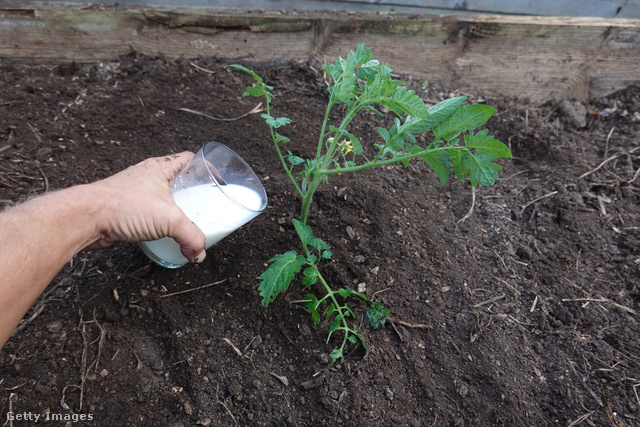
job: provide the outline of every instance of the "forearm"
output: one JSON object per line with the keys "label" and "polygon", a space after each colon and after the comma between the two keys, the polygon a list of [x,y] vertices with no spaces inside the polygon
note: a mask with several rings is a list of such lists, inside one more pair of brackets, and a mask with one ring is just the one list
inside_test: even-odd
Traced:
{"label": "forearm", "polygon": [[193,157],[193,153],[184,152],[164,157],[148,159],[104,180],[48,194],[32,200],[0,214],[0,348],[4,345],[21,318],[63,266],[82,249],[93,250],[105,248],[117,242],[128,241],[134,242],[154,240],[170,236],[179,244],[185,257],[194,262],[202,262],[205,257],[205,237],[201,230],[189,219],[175,203],[172,196],[172,182],[178,172]]}
{"label": "forearm", "polygon": [[0,235],[3,241],[0,261],[0,349],[5,344],[15,327],[29,308],[65,264],[78,252],[100,238],[98,222],[101,214],[100,198],[93,195],[91,186],[80,186],[51,193],[29,201],[0,214]]}

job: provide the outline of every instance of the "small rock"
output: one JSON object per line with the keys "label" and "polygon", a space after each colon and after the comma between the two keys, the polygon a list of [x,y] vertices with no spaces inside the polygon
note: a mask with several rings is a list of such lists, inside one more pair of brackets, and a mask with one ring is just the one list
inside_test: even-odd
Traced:
{"label": "small rock", "polygon": [[331,363],[331,359],[329,355],[325,353],[321,353],[319,356],[320,363],[327,365],[328,365]]}
{"label": "small rock", "polygon": [[187,415],[191,415],[193,414],[193,410],[191,405],[189,402],[185,402],[184,405],[184,410]]}
{"label": "small rock", "polygon": [[305,390],[307,390],[311,389],[317,386],[315,380],[311,379],[301,383],[301,385]]}
{"label": "small rock", "polygon": [[61,321],[60,320],[57,320],[50,322],[46,325],[47,329],[50,333],[57,333],[61,331],[63,326]]}
{"label": "small rock", "polygon": [[463,385],[460,386],[458,390],[457,390],[459,395],[463,398],[467,398],[466,397],[468,394],[469,390],[467,386],[463,384]]}
{"label": "small rock", "polygon": [[394,396],[394,395],[393,391],[389,388],[387,387],[385,390],[385,397],[389,400],[393,400]]}
{"label": "small rock", "polygon": [[301,335],[306,336],[308,336],[307,337],[312,335],[312,333],[309,327],[306,323],[302,323],[299,328]]}

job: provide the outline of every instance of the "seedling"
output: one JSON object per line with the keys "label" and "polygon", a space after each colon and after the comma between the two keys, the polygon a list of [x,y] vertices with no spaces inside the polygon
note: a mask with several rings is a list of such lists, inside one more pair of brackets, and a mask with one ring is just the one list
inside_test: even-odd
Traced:
{"label": "seedling", "polygon": [[[373,301],[363,294],[346,287],[335,290],[324,278],[319,267],[333,255],[326,243],[315,236],[307,221],[314,194],[321,184],[327,184],[331,175],[355,172],[399,162],[406,167],[412,159],[425,161],[444,185],[448,179],[452,170],[460,182],[468,178],[473,187],[493,185],[501,168],[494,160],[512,157],[509,148],[489,135],[486,129],[474,133],[475,129],[485,124],[496,111],[491,106],[464,104],[465,96],[454,97],[428,107],[414,91],[407,89],[404,82],[391,78],[392,67],[372,58],[372,51],[361,44],[345,58],[322,66],[333,84],[328,87],[329,99],[318,137],[316,154],[314,158],[304,159],[283,148],[292,141],[280,132],[291,120],[286,117],[277,117],[271,114],[271,102],[275,95],[272,87],[253,71],[241,65],[229,65],[253,76],[255,84],[247,88],[243,96],[264,97],[266,113],[261,115],[265,120],[282,166],[301,199],[300,218],[291,220],[302,245],[302,253],[293,250],[274,256],[260,278],[259,291],[265,308],[301,274],[301,284],[308,287],[319,284],[323,296],[319,298],[314,294],[309,294],[301,303],[307,308],[316,324],[324,317],[329,323],[327,343],[336,331],[342,334],[330,356],[334,362],[343,359],[347,343],[360,344],[367,350],[365,339],[355,324],[355,315],[346,301],[347,297],[356,296],[368,304],[367,317],[375,329],[383,326],[389,313],[380,303]],[[349,126],[357,115],[363,111],[372,111],[384,117],[383,109],[397,116],[390,128],[376,127],[381,141],[372,144],[374,155],[365,158],[362,141],[349,131]],[[340,105],[343,112],[341,123],[330,124],[330,111]],[[416,135],[427,134],[429,139],[421,138],[419,143]]]}

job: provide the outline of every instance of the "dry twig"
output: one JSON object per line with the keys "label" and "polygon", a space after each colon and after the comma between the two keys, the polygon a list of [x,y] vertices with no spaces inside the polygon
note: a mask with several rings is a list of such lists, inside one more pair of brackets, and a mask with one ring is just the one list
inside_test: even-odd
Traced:
{"label": "dry twig", "polygon": [[529,202],[528,202],[522,206],[520,213],[524,212],[525,209],[534,203],[535,203],[543,199],[553,196],[558,193],[558,191],[554,191],[542,196],[537,198]]}
{"label": "dry twig", "polygon": [[202,67],[192,62],[189,62],[190,65],[197,69],[206,73],[213,74],[215,74],[215,72]]}
{"label": "dry twig", "polygon": [[209,284],[201,286],[194,288],[184,290],[168,294],[162,295],[161,294],[160,298],[164,298],[182,294],[194,291],[199,290],[219,284],[220,284],[226,281],[226,279],[217,282],[213,282]]}
{"label": "dry twig", "polygon": [[627,307],[605,298],[576,298],[574,299],[562,299],[563,302],[590,302],[607,303],[626,312],[634,315],[637,313],[634,309]]}
{"label": "dry twig", "polygon": [[203,116],[213,120],[229,122],[238,120],[248,116],[249,115],[258,113],[264,110],[262,108],[262,103],[259,103],[258,105],[248,112],[240,116],[233,118],[222,118],[214,117],[198,111],[186,108],[178,108],[179,111],[189,112],[190,113]]}

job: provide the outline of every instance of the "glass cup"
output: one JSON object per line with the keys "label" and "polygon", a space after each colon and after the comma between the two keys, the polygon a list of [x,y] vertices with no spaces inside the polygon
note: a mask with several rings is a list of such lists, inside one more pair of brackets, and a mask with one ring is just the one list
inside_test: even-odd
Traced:
{"label": "glass cup", "polygon": [[[214,142],[208,142],[200,149],[185,167],[176,177],[173,183],[173,197],[175,202],[183,211],[205,234],[207,249],[261,213],[267,207],[267,195],[259,179],[247,163],[233,151],[224,145]],[[161,266],[169,268],[178,268],[189,262],[182,254],[179,246],[173,239],[166,237],[155,241],[140,242],[140,247],[149,258]]]}

